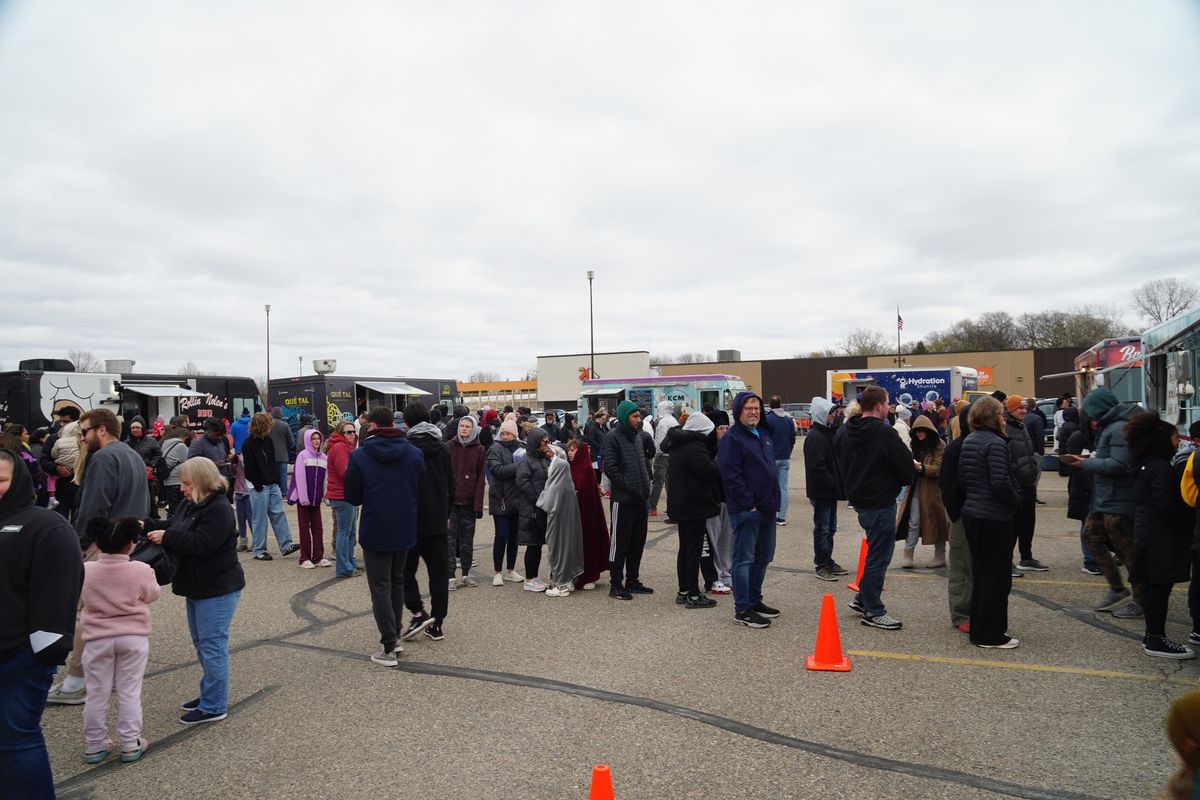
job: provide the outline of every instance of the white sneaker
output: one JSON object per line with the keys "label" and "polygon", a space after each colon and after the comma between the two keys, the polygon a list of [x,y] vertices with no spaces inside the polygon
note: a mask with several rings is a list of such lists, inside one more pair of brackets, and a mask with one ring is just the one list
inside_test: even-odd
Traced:
{"label": "white sneaker", "polygon": [[316,564],[317,567],[329,567],[333,566],[333,562],[332,562],[325,558],[323,558],[318,562]]}
{"label": "white sneaker", "polygon": [[551,587],[539,578],[524,581],[524,591],[535,592],[544,592]]}
{"label": "white sneaker", "polygon": [[300,568],[307,569],[312,569],[317,566],[311,561],[307,559],[299,564]]}
{"label": "white sneaker", "polygon": [[512,570],[503,572],[503,580],[511,582],[524,582],[525,578],[514,570]]}
{"label": "white sneaker", "polygon": [[454,591],[459,588],[459,584],[454,577],[449,578],[448,589],[450,591]]}
{"label": "white sneaker", "polygon": [[503,586],[504,582],[504,576],[500,573],[496,573],[492,581],[492,586]]}
{"label": "white sneaker", "polygon": [[731,594],[731,588],[722,581],[718,580],[713,583],[710,594]]}
{"label": "white sneaker", "polygon": [[466,575],[465,575],[458,579],[458,586],[462,588],[473,588],[479,585],[474,579]]}
{"label": "white sneaker", "polygon": [[566,597],[570,595],[570,589],[565,586],[551,586],[545,590],[545,595],[549,597]]}
{"label": "white sneaker", "polygon": [[594,590],[596,587],[596,582],[586,582],[581,588],[586,591]]}

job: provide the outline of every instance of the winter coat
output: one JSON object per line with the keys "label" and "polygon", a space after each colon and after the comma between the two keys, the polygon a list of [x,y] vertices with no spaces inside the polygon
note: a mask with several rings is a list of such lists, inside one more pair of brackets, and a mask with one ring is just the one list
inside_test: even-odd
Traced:
{"label": "winter coat", "polygon": [[911,485],[915,476],[915,469],[911,453],[894,430],[879,418],[859,416],[847,421],[835,437],[835,448],[847,499],[858,509],[880,509],[893,506],[902,487]]}
{"label": "winter coat", "polygon": [[127,440],[127,444],[142,458],[143,462],[146,466],[152,466],[158,458],[160,454],[160,444],[152,437],[148,433],[144,433],[142,437],[136,438],[130,436]]}
{"label": "winter coat", "polygon": [[544,457],[538,450],[542,441],[548,437],[548,433],[542,428],[533,428],[528,435],[526,445],[526,454],[516,466],[515,482],[518,493],[518,505],[520,514],[519,527],[519,543],[525,545],[541,545],[545,543],[546,521],[546,513],[537,507],[537,502],[546,484],[550,460]]}
{"label": "winter coat", "polygon": [[[769,432],[761,422],[754,431],[738,421],[728,429],[718,445],[718,460],[729,514],[746,512],[752,509],[775,512],[780,508],[780,490],[773,442]],[[761,404],[761,398],[750,392],[741,392],[734,398],[732,418],[739,420],[743,406],[749,399],[757,398]]]}
{"label": "winter coat", "polygon": [[826,399],[824,407],[819,409],[815,399],[813,409],[813,422],[803,444],[803,453],[806,482],[806,496],[812,500],[835,501],[844,499],[845,495],[834,446],[834,435],[825,421],[828,415],[829,403]]}
{"label": "winter coat", "polygon": [[301,440],[302,448],[296,458],[288,493],[288,500],[295,502],[307,507],[319,507],[324,497],[327,471],[327,456],[314,446],[312,441],[314,432],[319,435],[319,431],[310,428]]}
{"label": "winter coat", "polygon": [[[1067,488],[1068,495],[1067,518],[1084,522],[1090,511],[1094,488],[1094,479],[1091,474],[1083,470],[1064,466],[1059,471],[1067,470],[1068,483]],[[1090,431],[1085,430],[1076,423],[1075,428],[1060,446],[1060,454],[1080,455],[1090,442]],[[1066,424],[1062,427],[1067,428]]]}
{"label": "winter coat", "polygon": [[1020,502],[1020,491],[1016,481],[1008,444],[1005,438],[991,430],[977,430],[965,437],[959,458],[958,479],[960,487],[964,494],[962,514],[973,518],[1005,522],[1011,521]]}
{"label": "winter coat", "polygon": [[709,453],[705,434],[675,426],[667,433],[666,440],[670,442],[670,458],[668,462],[668,477],[667,514],[672,520],[683,521],[703,520],[717,516],[720,512],[719,479],[719,468]]}
{"label": "winter coat", "polygon": [[424,456],[394,426],[375,430],[350,456],[344,479],[344,500],[362,508],[359,529],[359,542],[364,549],[387,552],[408,550],[415,546],[417,537],[418,501],[419,486],[424,470]]}
{"label": "winter coat", "polygon": [[616,503],[646,504],[650,494],[651,480],[640,430],[636,430],[623,423],[609,432],[604,441],[603,472],[610,480],[612,501]]}
{"label": "winter coat", "polygon": [[267,485],[277,485],[279,481],[279,473],[275,458],[275,448],[269,437],[259,438],[252,437],[243,442],[242,459],[246,482],[259,491]]}
{"label": "winter coat", "polygon": [[765,409],[762,418],[770,432],[774,448],[774,457],[776,461],[783,461],[790,460],[796,441],[796,427],[795,420],[790,414],[779,409]]}
{"label": "winter coat", "polygon": [[1139,411],[1139,407],[1133,404],[1120,404],[1107,411],[1099,420],[1100,430],[1094,454],[1084,461],[1081,468],[1094,478],[1091,513],[1121,514],[1130,518],[1134,517],[1136,477],[1130,470],[1131,458],[1123,432],[1127,420]]}
{"label": "winter coat", "polygon": [[[483,500],[485,484],[486,452],[475,436],[465,445],[459,436],[455,436],[450,443],[450,454],[455,486],[454,505],[471,507],[478,516],[482,514]],[[477,425],[475,431],[479,430]]]}
{"label": "winter coat", "polygon": [[285,463],[290,461],[290,454],[295,448],[294,439],[290,428],[286,422],[280,418],[275,418],[271,429],[267,437],[273,445],[274,459],[277,463]]}
{"label": "winter coat", "polygon": [[419,536],[447,536],[449,513],[455,495],[454,478],[450,460],[449,447],[441,438],[436,426],[426,422],[415,425],[408,432],[408,441],[422,453],[424,460],[424,469],[418,489],[417,531]]}
{"label": "winter coat", "polygon": [[602,451],[606,440],[607,432],[604,427],[594,420],[589,420],[584,427],[584,436],[594,460],[600,459],[603,455]]}
{"label": "winter coat", "polygon": [[525,444],[517,439],[507,442],[496,439],[488,450],[486,464],[489,481],[489,513],[494,516],[511,516],[519,514],[519,495],[515,481],[517,466],[525,454]]}
{"label": "winter coat", "polygon": [[1009,418],[1006,425],[1010,454],[1013,464],[1013,472],[1019,487],[1030,488],[1036,485],[1040,462],[1035,452],[1028,432],[1020,421]]}
{"label": "winter coat", "polygon": [[327,460],[327,478],[326,497],[331,500],[344,500],[344,478],[350,456],[355,449],[341,433],[334,433],[329,438],[326,456]]}
{"label": "winter coat", "polygon": [[223,493],[215,492],[198,504],[185,500],[169,520],[145,519],[144,530],[165,530],[161,545],[176,558],[176,572],[171,585],[175,594],[194,600],[212,598],[239,591],[245,587],[245,577],[236,553],[237,533],[233,508]]}
{"label": "winter coat", "polygon": [[[1071,435],[1080,429],[1080,423],[1079,410],[1073,407],[1069,407],[1061,411],[1063,421],[1055,433],[1057,450],[1061,453],[1067,453],[1066,447]],[[1063,466],[1060,470],[1060,475],[1067,476],[1071,474],[1063,471],[1070,468]],[[1073,468],[1071,472],[1077,472]]]}
{"label": "winter coat", "polygon": [[1133,563],[1130,570],[1131,581],[1161,584],[1184,582],[1190,579],[1191,546],[1195,511],[1183,501],[1180,489],[1182,466],[1177,470],[1164,458],[1151,458],[1134,465],[1133,470],[1136,476]]}
{"label": "winter coat", "polygon": [[1038,456],[1045,454],[1045,439],[1046,421],[1040,412],[1032,411],[1028,411],[1023,424],[1029,437],[1032,447],[1033,452]]}
{"label": "winter coat", "polygon": [[249,435],[249,428],[251,417],[249,414],[243,414],[239,419],[233,422],[230,427],[230,433],[233,439],[233,445],[234,451],[240,453]]}
{"label": "winter coat", "polygon": [[[919,508],[921,543],[927,545],[939,545],[948,541],[949,527],[939,479],[947,446],[940,438],[936,426],[926,417],[922,415],[913,426],[913,445],[917,445],[915,433],[919,430],[926,430],[928,437],[933,439],[934,448],[921,459],[922,469],[918,470],[914,484]],[[898,507],[896,521],[896,539],[903,539],[907,537],[911,503],[914,492],[905,493],[904,501]]]}

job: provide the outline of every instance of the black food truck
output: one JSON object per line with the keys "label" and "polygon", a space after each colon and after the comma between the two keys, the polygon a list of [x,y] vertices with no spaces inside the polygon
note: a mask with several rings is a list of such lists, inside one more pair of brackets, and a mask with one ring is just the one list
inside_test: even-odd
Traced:
{"label": "black food truck", "polygon": [[274,379],[269,382],[268,399],[271,408],[279,407],[294,433],[299,431],[301,415],[311,415],[325,437],[329,436],[333,427],[342,421],[355,419],[370,408],[381,405],[401,412],[410,399],[421,399],[430,406],[441,405],[447,415],[460,400],[455,379],[384,377],[357,377],[315,374],[295,377]]}

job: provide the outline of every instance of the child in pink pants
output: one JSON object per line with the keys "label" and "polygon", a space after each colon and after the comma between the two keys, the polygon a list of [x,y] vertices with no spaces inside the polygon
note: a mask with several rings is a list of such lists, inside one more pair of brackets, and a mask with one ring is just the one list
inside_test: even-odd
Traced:
{"label": "child in pink pants", "polygon": [[130,560],[129,555],[141,530],[141,523],[135,519],[109,520],[93,519],[88,527],[101,553],[96,561],[84,563],[85,575],[81,599],[83,606],[81,617],[83,646],[82,659],[87,691],[84,711],[85,763],[100,763],[113,751],[113,741],[107,737],[107,715],[110,696],[115,688],[119,702],[117,729],[122,744],[121,761],[132,762],[139,759],[150,743],[142,737],[141,688],[149,651],[150,615],[148,604],[158,599],[161,591],[152,568],[147,564]]}

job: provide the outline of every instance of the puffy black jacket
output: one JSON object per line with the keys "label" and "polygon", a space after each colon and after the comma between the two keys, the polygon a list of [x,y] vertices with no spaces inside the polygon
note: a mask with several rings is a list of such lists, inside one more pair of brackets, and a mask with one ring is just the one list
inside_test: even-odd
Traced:
{"label": "puffy black jacket", "polygon": [[1040,468],[1040,462],[1035,452],[1029,433],[1021,422],[1008,418],[1007,423],[1008,444],[1013,465],[1013,473],[1019,487],[1031,487],[1037,484],[1037,475]]}
{"label": "puffy black jacket", "polygon": [[173,516],[165,521],[147,519],[144,523],[144,530],[165,529],[162,544],[164,548],[177,557],[177,570],[172,585],[175,594],[192,599],[203,599],[221,596],[245,588],[245,577],[236,552],[237,531],[233,509],[223,493],[214,493],[197,505],[185,500]]}
{"label": "puffy black jacket", "polygon": [[668,482],[670,489],[667,498],[667,512],[670,519],[685,521],[708,519],[720,514],[720,476],[717,464],[710,454],[706,435],[697,431],[687,431],[675,426],[668,432],[664,441],[669,441]]}
{"label": "puffy black jacket", "polygon": [[613,503],[645,504],[650,494],[651,481],[646,458],[646,453],[638,430],[632,429],[626,424],[621,424],[609,432],[604,442],[604,474],[610,479]]}
{"label": "puffy black jacket", "polygon": [[434,432],[413,434],[411,429],[407,440],[423,454],[425,468],[418,487],[417,536],[447,536],[449,511],[454,499],[454,481],[448,445]]}
{"label": "puffy black jacket", "polygon": [[601,457],[607,433],[603,426],[594,420],[589,420],[584,428],[584,438],[594,459]]}
{"label": "puffy black jacket", "polygon": [[1028,411],[1023,424],[1030,439],[1031,445],[1034,453],[1042,456],[1045,452],[1045,433],[1047,425],[1045,417],[1039,411]]}
{"label": "puffy black jacket", "polygon": [[487,469],[489,476],[489,513],[494,516],[515,516],[520,512],[519,495],[515,481],[518,462],[514,460],[514,454],[519,450],[524,450],[525,445],[517,439],[507,442],[497,439],[487,451]]}
{"label": "puffy black jacket", "polygon": [[529,432],[526,443],[526,455],[516,466],[515,482],[518,493],[518,501],[520,513],[519,528],[519,539],[521,543],[539,545],[544,542],[546,519],[546,513],[537,507],[536,503],[547,482],[549,461],[541,455],[538,449],[548,434],[543,428],[535,428]]}
{"label": "puffy black jacket", "polygon": [[803,445],[803,452],[806,480],[806,496],[811,499],[827,500],[843,500],[845,495],[835,453],[833,432],[824,424],[814,422],[811,427]]}
{"label": "puffy black jacket", "polygon": [[1136,476],[1133,563],[1130,569],[1130,579],[1153,583],[1173,583],[1187,581],[1190,576],[1190,552],[1195,512],[1183,499],[1179,490],[1184,463],[1176,469],[1164,458],[1151,458],[1133,465],[1133,471]]}
{"label": "puffy black jacket", "polygon": [[958,481],[964,496],[962,511],[964,516],[987,520],[1008,521],[1012,519],[1020,501],[1019,489],[1016,482],[1008,442],[992,430],[977,430],[964,438],[958,464]]}
{"label": "puffy black jacket", "polygon": [[965,499],[965,493],[959,479],[959,470],[962,447],[965,437],[959,436],[948,445],[943,455],[942,467],[938,478],[945,509],[950,520],[954,522],[960,519]]}

